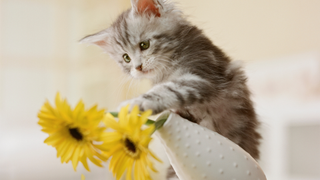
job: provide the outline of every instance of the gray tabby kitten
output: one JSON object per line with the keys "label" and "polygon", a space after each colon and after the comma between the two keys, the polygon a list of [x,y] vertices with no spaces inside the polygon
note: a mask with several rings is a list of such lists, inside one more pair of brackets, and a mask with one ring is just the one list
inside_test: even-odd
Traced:
{"label": "gray tabby kitten", "polygon": [[256,131],[259,124],[250,97],[250,93],[246,85],[246,77],[238,65],[231,61],[229,57],[225,55],[223,51],[212,43],[198,28],[186,20],[181,12],[171,3],[160,0],[131,0],[132,8],[122,13],[111,27],[95,34],[85,37],[82,41],[100,46],[116,60],[125,72],[135,78],[148,78],[154,83],[153,88],[146,93],[134,99],[124,102],[121,106],[128,104],[137,105],[143,110],[152,109],[154,114],[167,110],[172,110],[187,119],[217,132],[235,142],[255,158],[259,158],[258,144],[262,136]]}

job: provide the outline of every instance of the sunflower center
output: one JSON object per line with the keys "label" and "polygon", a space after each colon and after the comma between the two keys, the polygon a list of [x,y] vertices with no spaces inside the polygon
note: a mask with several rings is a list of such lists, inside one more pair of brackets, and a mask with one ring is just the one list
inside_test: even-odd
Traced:
{"label": "sunflower center", "polygon": [[133,153],[136,153],[136,146],[135,145],[130,139],[126,138],[125,141],[125,145],[127,149]]}
{"label": "sunflower center", "polygon": [[78,128],[69,128],[69,131],[72,137],[79,141],[83,139],[83,135],[79,132]]}

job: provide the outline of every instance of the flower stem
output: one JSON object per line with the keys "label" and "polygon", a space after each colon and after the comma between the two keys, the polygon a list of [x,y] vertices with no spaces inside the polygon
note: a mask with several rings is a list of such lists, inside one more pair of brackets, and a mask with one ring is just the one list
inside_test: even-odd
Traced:
{"label": "flower stem", "polygon": [[167,119],[166,117],[165,119],[161,119],[156,121],[155,124],[155,131],[159,129],[163,126]]}

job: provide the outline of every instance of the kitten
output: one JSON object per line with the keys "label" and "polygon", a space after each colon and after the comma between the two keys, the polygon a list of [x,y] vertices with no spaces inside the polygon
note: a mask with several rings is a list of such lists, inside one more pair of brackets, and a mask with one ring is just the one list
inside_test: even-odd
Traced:
{"label": "kitten", "polygon": [[239,65],[231,61],[229,57],[206,37],[201,30],[186,20],[181,12],[171,3],[161,0],[131,0],[132,8],[122,13],[110,28],[84,38],[82,42],[92,43],[99,46],[118,62],[123,71],[135,78],[148,78],[154,83],[153,88],[143,95],[123,103],[122,106],[127,104],[138,105],[141,110],[152,109],[154,114],[167,110],[172,110],[188,120],[197,123],[221,134],[236,143],[249,153],[255,159],[259,159],[259,152],[258,148],[261,137],[257,130],[259,124],[250,97],[250,93],[246,85],[246,77]]}

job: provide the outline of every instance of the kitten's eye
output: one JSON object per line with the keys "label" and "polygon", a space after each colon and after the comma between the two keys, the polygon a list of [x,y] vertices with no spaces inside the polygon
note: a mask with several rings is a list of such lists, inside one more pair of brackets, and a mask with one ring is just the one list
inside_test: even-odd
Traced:
{"label": "kitten's eye", "polygon": [[150,42],[149,41],[145,41],[140,43],[140,48],[141,50],[145,50],[149,48],[150,44]]}
{"label": "kitten's eye", "polygon": [[126,63],[130,63],[131,59],[128,54],[124,54],[123,57],[123,58]]}

